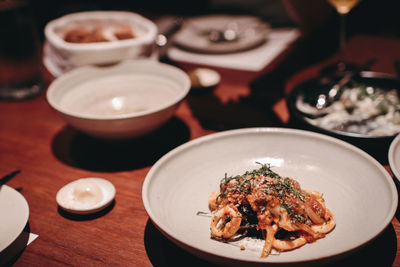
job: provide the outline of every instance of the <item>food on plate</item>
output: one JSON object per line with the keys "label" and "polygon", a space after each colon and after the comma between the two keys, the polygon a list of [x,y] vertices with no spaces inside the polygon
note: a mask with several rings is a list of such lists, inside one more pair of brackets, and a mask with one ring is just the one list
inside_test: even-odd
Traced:
{"label": "food on plate", "polygon": [[78,27],[69,29],[65,32],[64,37],[64,41],[72,43],[83,43],[104,42],[129,39],[136,38],[131,26],[125,25],[116,25],[118,26],[100,27],[95,27],[91,29],[83,27]]}
{"label": "food on plate", "polygon": [[323,117],[315,118],[305,118],[309,123],[325,129],[372,136],[387,136],[396,134],[400,132],[400,100],[396,89],[385,90],[381,88],[371,86],[360,83],[353,82],[353,86],[345,89],[338,100],[331,105],[329,113]]}
{"label": "food on plate", "polygon": [[75,43],[81,43],[100,42],[104,42],[108,41],[104,36],[102,31],[101,28],[96,28],[90,31],[86,29],[80,28],[76,28],[68,30],[65,34],[64,39],[64,40],[68,42]]}
{"label": "food on plate", "polygon": [[125,25],[121,25],[121,26],[115,29],[114,32],[115,37],[119,40],[130,39],[135,37],[135,36],[132,30],[132,27]]}
{"label": "food on plate", "polygon": [[[269,165],[261,164],[261,168],[246,172],[242,175],[232,176],[225,176],[220,183],[220,190],[212,193],[208,201],[212,215],[210,229],[212,238],[224,242],[234,241],[244,237],[261,238],[265,240],[260,257],[267,257],[273,248],[277,251],[288,251],[302,246],[307,243],[311,243],[321,238],[334,229],[336,222],[333,213],[327,209],[321,193],[302,189],[297,181],[287,177],[283,177],[272,171]],[[245,248],[240,245],[241,251]]]}

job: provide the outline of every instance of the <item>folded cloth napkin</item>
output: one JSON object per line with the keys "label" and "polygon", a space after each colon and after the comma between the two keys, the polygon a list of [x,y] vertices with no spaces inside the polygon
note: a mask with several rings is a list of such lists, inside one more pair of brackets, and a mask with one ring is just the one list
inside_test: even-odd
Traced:
{"label": "folded cloth napkin", "polygon": [[295,28],[283,28],[279,29],[272,29],[269,33],[267,41],[258,47],[245,51],[226,54],[215,54],[197,53],[184,50],[174,46],[170,47],[167,53],[168,57],[174,61],[199,64],[203,65],[219,67],[256,72],[261,70],[270,63],[283,52],[295,41],[300,37],[300,31]]}

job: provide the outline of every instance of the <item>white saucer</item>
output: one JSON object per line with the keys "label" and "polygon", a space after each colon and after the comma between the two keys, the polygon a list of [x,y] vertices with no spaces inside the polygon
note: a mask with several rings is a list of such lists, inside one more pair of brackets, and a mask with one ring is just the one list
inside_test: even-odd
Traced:
{"label": "white saucer", "polygon": [[[114,199],[116,192],[114,185],[106,179],[89,177],[90,178],[83,178],[75,180],[65,185],[57,192],[56,199],[57,202],[60,207],[68,212],[80,214],[88,214],[97,212],[107,207]],[[98,194],[99,198],[93,197]],[[88,185],[92,186],[89,189]]]}
{"label": "white saucer", "polygon": [[19,192],[12,188],[6,185],[2,185],[0,188],[0,252],[6,248],[20,235],[24,228],[28,220],[29,216],[29,208],[28,204],[26,200]]}

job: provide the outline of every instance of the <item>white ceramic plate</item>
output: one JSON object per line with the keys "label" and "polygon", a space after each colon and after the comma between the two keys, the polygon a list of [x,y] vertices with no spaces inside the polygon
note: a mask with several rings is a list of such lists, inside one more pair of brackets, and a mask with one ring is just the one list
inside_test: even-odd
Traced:
{"label": "white ceramic plate", "polygon": [[390,167],[394,175],[399,181],[400,183],[400,134],[396,136],[391,143],[389,149],[388,158]]}
{"label": "white ceramic plate", "polygon": [[26,200],[19,192],[12,188],[6,185],[2,185],[0,188],[0,251],[2,251],[6,248],[20,235],[24,228],[28,220],[29,214],[29,208],[28,204]]}
{"label": "white ceramic plate", "polygon": [[[142,197],[145,208],[154,224],[171,240],[191,252],[212,261],[221,262],[237,262],[258,263],[262,262],[285,263],[302,262],[332,257],[352,250],[365,244],[380,234],[391,221],[395,213],[398,201],[397,191],[391,176],[375,159],[356,147],[334,138],[313,132],[280,128],[249,128],[216,133],[193,140],[173,150],[164,156],[151,168],[143,184]],[[219,189],[219,184],[225,173],[229,176],[239,174],[260,167],[256,162],[270,163],[275,171],[283,176],[291,177],[300,182],[302,188],[322,192],[328,208],[335,214],[337,224],[334,230],[324,238],[295,250],[260,259],[260,252],[247,249],[242,251],[237,247],[210,239],[210,217],[195,215],[199,211],[208,211],[208,198],[211,192]]]}
{"label": "white ceramic plate", "polygon": [[[260,45],[266,41],[270,28],[270,27],[267,23],[263,22],[257,17],[249,16],[219,15],[208,15],[191,18],[187,20],[180,31],[178,31],[174,37],[174,43],[185,49],[197,52],[206,53],[229,53],[238,52],[251,49]],[[231,27],[232,23],[234,23],[234,29],[236,29],[239,37],[236,41],[226,42],[210,42],[208,38],[209,36],[207,33],[211,30],[225,30]]]}

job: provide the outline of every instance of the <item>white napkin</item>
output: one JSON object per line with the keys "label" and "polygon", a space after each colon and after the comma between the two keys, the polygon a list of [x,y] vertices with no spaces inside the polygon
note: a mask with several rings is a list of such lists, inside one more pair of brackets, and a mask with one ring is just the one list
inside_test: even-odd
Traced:
{"label": "white napkin", "polygon": [[300,35],[300,31],[295,28],[285,28],[281,29],[271,29],[268,40],[267,42],[257,48],[242,52],[227,54],[205,54],[195,53],[183,50],[176,47],[170,47],[167,53],[169,58],[175,61],[219,67],[256,72],[261,70],[270,63],[278,56],[288,48],[291,43],[298,39]]}
{"label": "white napkin", "polygon": [[28,240],[27,245],[31,244],[38,236],[38,235],[33,233],[29,233],[29,237]]}

